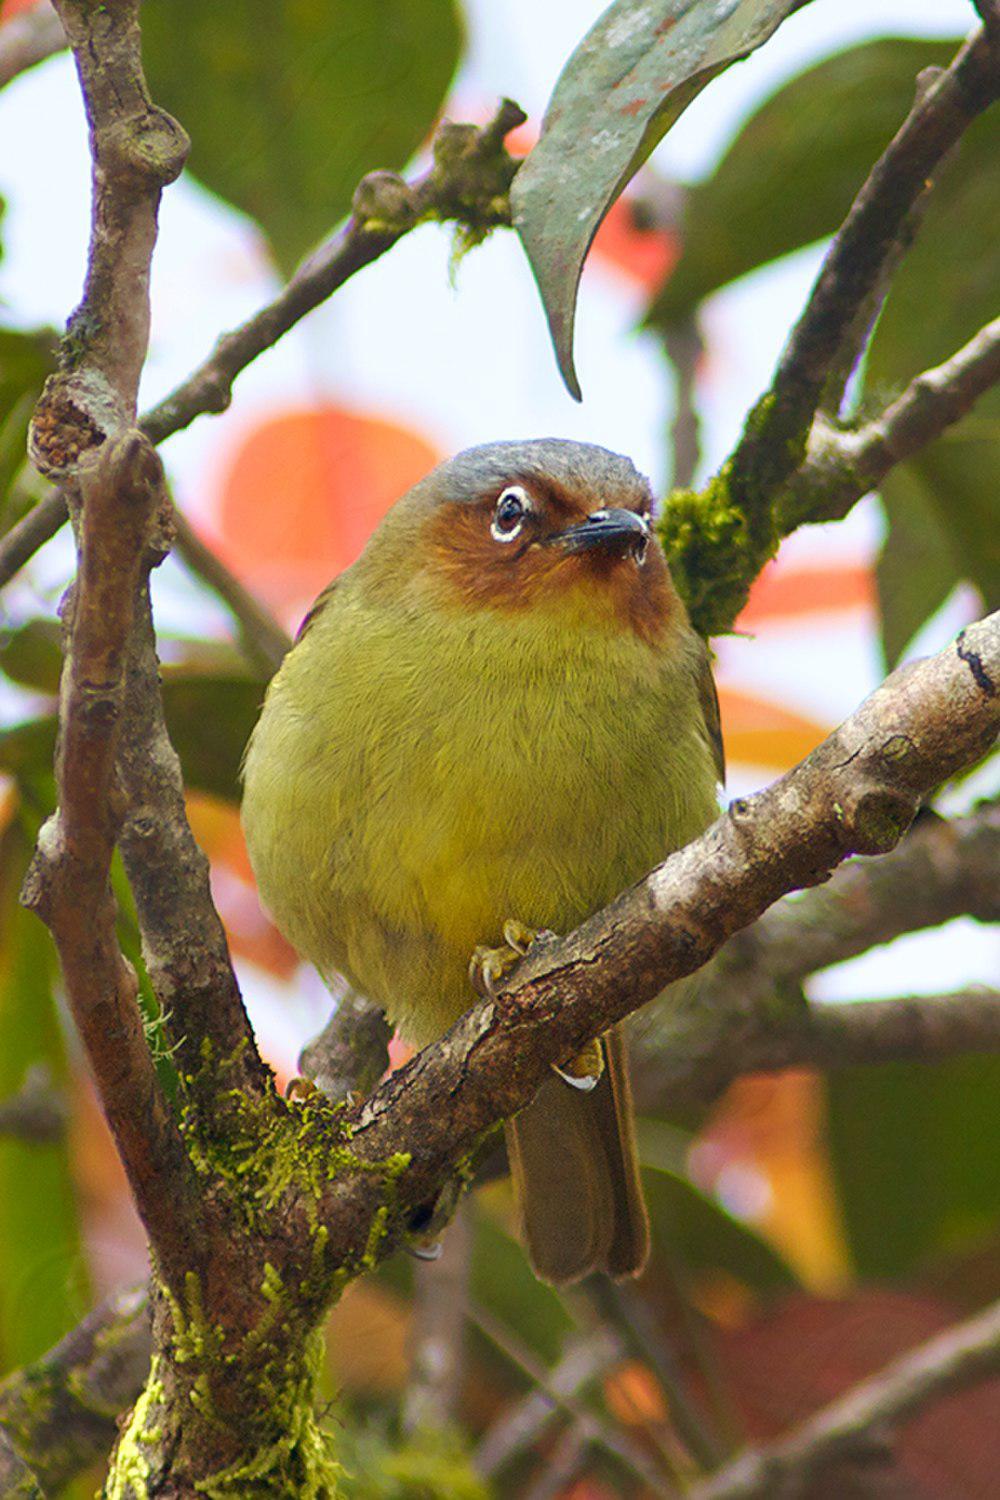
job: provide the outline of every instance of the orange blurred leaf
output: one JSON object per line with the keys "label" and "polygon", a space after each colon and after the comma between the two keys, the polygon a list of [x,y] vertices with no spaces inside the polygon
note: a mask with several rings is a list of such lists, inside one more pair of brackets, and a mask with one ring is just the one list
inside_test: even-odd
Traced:
{"label": "orange blurred leaf", "polygon": [[356,559],[368,538],[391,504],[438,462],[440,456],[424,437],[378,417],[348,412],[331,405],[287,410],[267,417],[248,433],[228,463],[217,504],[218,549],[226,561],[252,589],[278,610],[304,609],[328,582]]}

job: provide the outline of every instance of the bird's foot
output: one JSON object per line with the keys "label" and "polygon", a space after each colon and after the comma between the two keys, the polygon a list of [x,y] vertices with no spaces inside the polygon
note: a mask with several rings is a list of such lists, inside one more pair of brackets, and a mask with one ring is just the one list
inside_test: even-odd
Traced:
{"label": "bird's foot", "polygon": [[483,945],[477,946],[472,955],[469,967],[469,978],[477,993],[488,998],[494,998],[497,986],[514,966],[527,952],[536,938],[548,934],[536,930],[515,919],[508,919],[503,924],[504,946],[493,948]]}
{"label": "bird's foot", "polygon": [[561,1067],[552,1064],[553,1071],[569,1086],[582,1092],[589,1092],[596,1086],[604,1072],[604,1049],[600,1038],[595,1038],[590,1042],[574,1057]]}

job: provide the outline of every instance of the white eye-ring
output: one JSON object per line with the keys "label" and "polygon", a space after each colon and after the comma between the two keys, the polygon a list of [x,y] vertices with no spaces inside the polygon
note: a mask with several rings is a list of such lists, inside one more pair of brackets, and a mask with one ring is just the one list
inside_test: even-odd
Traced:
{"label": "white eye-ring", "polygon": [[532,509],[532,503],[526,491],[520,486],[509,486],[503,490],[497,502],[490,528],[491,535],[497,542],[506,543],[513,541],[522,531],[526,518]]}

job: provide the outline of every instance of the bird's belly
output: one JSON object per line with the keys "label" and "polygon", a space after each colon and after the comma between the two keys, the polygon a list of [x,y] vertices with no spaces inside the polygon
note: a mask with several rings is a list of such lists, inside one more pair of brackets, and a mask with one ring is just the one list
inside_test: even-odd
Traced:
{"label": "bird's belly", "polygon": [[[550,658],[539,672],[523,671],[512,683],[461,669],[417,676],[398,655],[380,671],[381,693],[345,677],[332,686],[322,724],[293,718],[280,698],[266,710],[260,727],[262,762],[275,768],[275,783],[260,804],[283,809],[265,831],[254,825],[255,747],[247,766],[247,832],[264,899],[291,940],[325,973],[337,970],[381,1006],[409,1040],[421,1045],[441,1033],[473,1001],[467,963],[476,944],[501,944],[503,922],[512,917],[538,929],[568,930],[701,830],[714,814],[714,777],[708,745],[696,729],[686,676],[672,683],[633,672],[567,670],[556,677]],[[310,873],[292,888],[283,873],[292,869]]]}

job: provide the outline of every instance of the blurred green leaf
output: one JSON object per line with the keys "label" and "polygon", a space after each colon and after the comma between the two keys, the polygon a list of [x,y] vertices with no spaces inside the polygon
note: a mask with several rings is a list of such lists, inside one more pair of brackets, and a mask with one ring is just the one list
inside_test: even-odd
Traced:
{"label": "blurred green leaf", "polygon": [[154,97],[179,118],[193,140],[189,166],[204,184],[256,219],[266,232],[282,270],[289,273],[299,257],[347,215],[357,180],[374,168],[400,169],[427,136],[442,105],[461,50],[462,28],[455,0],[259,0],[238,0],[222,7],[199,0],[154,0],[143,7],[143,56]]}
{"label": "blurred green leaf", "polygon": [[[1000,259],[1000,120],[994,110],[976,121],[947,160],[932,193],[920,233],[894,279],[865,367],[863,390],[866,404],[879,406],[921,370],[943,362],[997,314]],[[911,634],[935,611],[945,582],[945,557],[951,561],[950,585],[966,579],[978,589],[988,610],[1000,606],[1000,498],[995,477],[1000,470],[1000,391],[994,390],[978,402],[970,414],[888,479],[883,488],[890,528],[882,565],[908,597],[900,612]],[[922,610],[918,590],[905,576],[909,537],[905,529],[898,539],[893,526],[908,475],[910,498],[919,489],[934,528],[927,531],[927,546],[935,534],[948,539],[936,582]],[[889,662],[900,649],[900,620],[894,618],[883,630]]]}
{"label": "blurred green leaf", "polygon": [[919,627],[939,608],[952,591],[960,570],[951,536],[941,523],[918,466],[903,465],[890,472],[881,486],[881,497],[889,529],[876,565],[876,575],[882,647],[887,665],[894,667]]}
{"label": "blurred green leaf", "polygon": [[0,516],[4,530],[18,517],[6,515],[6,499],[13,480],[26,460],[27,429],[33,407],[46,377],[56,367],[57,337],[52,330],[24,331],[0,327]]}
{"label": "blurred green leaf", "polygon": [[689,1179],[677,1173],[645,1164],[643,1170],[643,1185],[651,1222],[654,1266],[659,1256],[666,1256],[673,1267],[681,1266],[688,1274],[705,1275],[723,1272],[760,1294],[797,1286],[796,1279],[784,1261],[758,1234],[696,1188]]}
{"label": "blurred green leaf", "polygon": [[916,73],[930,65],[947,65],[960,42],[936,42],[890,37],[849,48],[792,79],[760,106],[739,131],[711,175],[691,188],[684,208],[681,255],[647,315],[647,321],[660,328],[687,318],[699,302],[725,284],[777,258],[830,234],[838,227],[868,173],[914,103]]}
{"label": "blurred green leaf", "polygon": [[[259,713],[266,685],[249,673],[237,652],[219,643],[185,643],[185,660],[163,668],[163,697],[169,735],[180,756],[186,786],[233,801],[240,799],[239,766],[247,740]],[[0,648],[0,669],[20,685],[52,694],[57,690],[60,658],[58,625],[36,618],[11,633]],[[0,768],[19,779],[47,772],[51,768],[56,728],[54,715],[44,715],[0,732]]]}
{"label": "blurred green leaf", "polygon": [[554,1289],[536,1279],[523,1248],[501,1228],[494,1218],[477,1203],[474,1215],[474,1236],[471,1269],[471,1289],[473,1298],[487,1308],[549,1365],[557,1359],[573,1324],[559,1295]]}
{"label": "blurred green leaf", "polygon": [[[17,1367],[36,1357],[65,1334],[87,1308],[87,1282],[66,1141],[32,1143],[0,1136],[0,1360],[5,1368]],[[17,900],[32,841],[16,824],[6,831],[0,850],[0,1098],[21,1090],[30,1069],[40,1067],[56,1089],[66,1090],[68,1083],[64,1046],[53,994],[57,962],[51,937],[37,916],[22,909]]]}
{"label": "blurred green leaf", "polygon": [[601,221],[635,172],[688,104],[715,75],[765,42],[800,0],[725,0],[719,4],[691,4],[691,0],[618,0],[607,8],[571,56],[558,79],[543,122],[540,139],[515,178],[511,193],[512,212],[545,306],[559,367],[570,393],[581,398],[573,361],[573,331],[578,285],[584,261]]}
{"label": "blurred green leaf", "polygon": [[1000,1156],[995,1145],[1000,1136],[1000,1057],[957,1058],[929,1067],[907,1063],[840,1071],[827,1080],[829,1143],[843,1220],[855,1268],[862,1278],[904,1278],[941,1256],[967,1250],[995,1236],[1000,1225]]}
{"label": "blurred green leaf", "polygon": [[61,630],[57,621],[37,616],[5,635],[0,643],[0,669],[11,681],[29,689],[51,695],[58,694],[62,661]]}
{"label": "blurred green leaf", "polygon": [[210,793],[235,803],[240,798],[239,767],[249,735],[258,717],[266,684],[234,669],[230,675],[203,675],[183,667],[164,669],[163,686],[164,709],[170,738],[180,757],[186,786]]}

